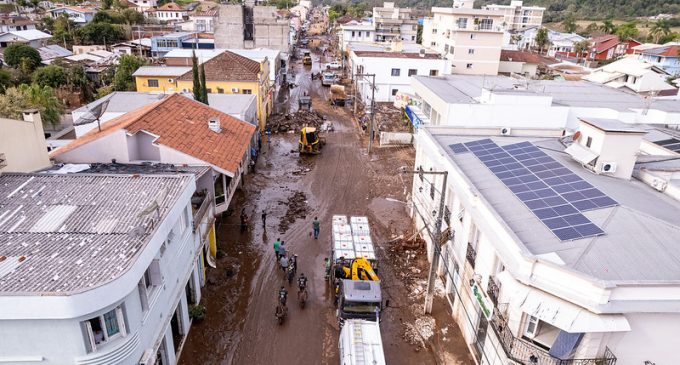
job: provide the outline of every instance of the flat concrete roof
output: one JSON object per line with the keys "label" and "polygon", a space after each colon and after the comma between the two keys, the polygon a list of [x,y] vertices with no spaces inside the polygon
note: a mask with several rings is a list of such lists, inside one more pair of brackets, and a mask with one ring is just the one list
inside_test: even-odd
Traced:
{"label": "flat concrete roof", "polygon": [[637,133],[642,134],[647,131],[634,125],[628,124],[616,119],[598,118],[579,118],[581,121],[591,125],[599,129],[607,132],[630,133]]}

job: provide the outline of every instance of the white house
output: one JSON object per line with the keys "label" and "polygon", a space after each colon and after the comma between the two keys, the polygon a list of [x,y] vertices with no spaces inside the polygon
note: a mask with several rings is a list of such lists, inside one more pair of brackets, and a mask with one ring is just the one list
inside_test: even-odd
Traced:
{"label": "white house", "polygon": [[0,20],[0,32],[7,32],[25,30],[31,30],[36,29],[34,21],[27,18],[15,17],[2,17]]}
{"label": "white house", "polygon": [[86,24],[92,21],[95,13],[97,13],[95,9],[76,6],[62,6],[53,9],[49,11],[52,17],[56,18],[62,15],[65,15],[71,20],[77,24],[82,25]]}
{"label": "white house", "polygon": [[[663,364],[678,362],[674,336],[660,335],[673,332],[680,324],[680,267],[677,263],[680,206],[677,181],[661,178],[680,171],[678,160],[665,162],[657,177],[647,174],[645,163],[636,164],[646,131],[612,119],[584,118],[578,126],[578,134],[563,139],[558,131],[525,128],[522,135],[505,136],[500,129],[493,131],[471,127],[426,126],[418,131],[415,170],[424,172],[414,176],[412,211],[415,227],[426,241],[430,258],[436,255],[441,259],[437,272],[444,279],[448,304],[478,364],[572,364],[593,363],[613,365]],[[435,245],[425,226],[433,233],[439,216],[442,220],[443,238]],[[445,186],[443,175],[431,175],[429,171],[447,173]],[[630,179],[633,171],[640,171],[639,179]],[[439,208],[443,193],[444,208]],[[656,158],[668,160],[668,154]]]}
{"label": "white house", "polygon": [[139,12],[143,12],[150,9],[154,8],[158,5],[158,1],[156,0],[128,0],[129,5],[130,4],[135,6],[133,7]]}
{"label": "white house", "polygon": [[346,51],[349,43],[355,43],[359,42],[366,43],[371,43],[375,42],[375,24],[368,22],[363,22],[351,21],[342,25],[341,24],[339,34],[340,40],[339,44],[341,52]]}
{"label": "white house", "polygon": [[[450,61],[431,51],[426,50],[416,45],[397,42],[388,46],[381,46],[358,44],[349,44],[349,65],[352,75],[360,73],[367,74],[375,74],[375,102],[388,102],[393,101],[398,92],[412,94],[411,83],[411,78],[418,75],[435,76],[443,75],[450,70]],[[371,84],[372,80],[369,76],[356,79],[359,93],[364,103],[370,103],[371,95]]]}
{"label": "white house", "polygon": [[26,44],[33,48],[38,48],[46,46],[52,37],[51,35],[35,29],[29,30],[13,31],[1,34],[0,35],[0,48],[4,48],[12,44]]}
{"label": "white house", "polygon": [[154,20],[158,22],[176,22],[181,21],[188,17],[188,11],[177,4],[173,2],[169,2],[157,8],[148,9],[144,13],[145,17],[150,20]]}
{"label": "white house", "polygon": [[0,222],[0,240],[2,247],[0,281],[0,361],[5,363],[88,364],[175,364],[180,346],[185,339],[192,321],[188,312],[189,306],[200,301],[204,275],[203,247],[194,233],[191,198],[197,188],[193,175],[146,175],[42,174],[3,174],[0,178],[0,204],[3,218]]}
{"label": "white house", "polygon": [[651,93],[656,95],[669,93],[677,95],[678,89],[665,81],[670,75],[662,69],[644,61],[639,59],[635,56],[626,57],[594,70],[582,79],[614,88],[626,88],[637,93],[642,93],[646,94]]}

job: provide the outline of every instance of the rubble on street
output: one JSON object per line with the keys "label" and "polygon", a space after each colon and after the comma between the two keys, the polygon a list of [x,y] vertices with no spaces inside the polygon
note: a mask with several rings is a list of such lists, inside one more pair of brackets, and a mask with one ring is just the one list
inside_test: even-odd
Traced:
{"label": "rubble on street", "polygon": [[286,133],[290,131],[298,130],[305,126],[309,126],[319,128],[326,122],[326,118],[321,114],[315,111],[301,110],[294,113],[286,114],[278,114],[270,116],[268,123],[271,129],[272,133]]}

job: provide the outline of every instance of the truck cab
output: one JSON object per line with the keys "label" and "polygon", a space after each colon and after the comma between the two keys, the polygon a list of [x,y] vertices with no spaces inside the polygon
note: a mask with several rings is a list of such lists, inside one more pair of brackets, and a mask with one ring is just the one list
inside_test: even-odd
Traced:
{"label": "truck cab", "polygon": [[324,72],[322,75],[321,85],[325,86],[329,86],[333,85],[336,81],[337,80],[337,76],[332,72]]}
{"label": "truck cab", "polygon": [[338,303],[337,315],[340,320],[352,319],[362,319],[370,321],[376,321],[379,313],[382,309],[382,302],[380,281],[352,280],[345,279],[340,281],[340,297]]}

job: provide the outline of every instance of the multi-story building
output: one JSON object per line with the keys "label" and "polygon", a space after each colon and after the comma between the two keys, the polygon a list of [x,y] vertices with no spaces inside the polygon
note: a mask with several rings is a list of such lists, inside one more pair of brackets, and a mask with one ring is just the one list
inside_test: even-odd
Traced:
{"label": "multi-story building", "polygon": [[591,82],[600,84],[619,89],[627,89],[636,93],[652,96],[669,96],[678,94],[678,89],[672,85],[666,82],[669,74],[663,70],[639,59],[635,56],[630,56],[621,59],[599,68],[595,69],[589,74],[582,78]]}
{"label": "multi-story building", "polygon": [[2,33],[15,31],[36,29],[36,23],[32,20],[27,18],[17,17],[0,17],[0,32]]}
{"label": "multi-story building", "polygon": [[47,168],[51,165],[48,156],[47,146],[44,133],[41,117],[39,111],[35,109],[26,110],[22,113],[23,119],[19,120],[1,118],[0,121],[0,153],[0,173],[11,172],[31,172]]}
{"label": "multi-story building", "polygon": [[129,0],[128,2],[131,6],[134,5],[134,8],[139,12],[143,12],[150,9],[154,8],[158,5],[158,1],[156,0]]}
{"label": "multi-story building", "polygon": [[671,75],[680,75],[680,43],[669,43],[661,46],[647,49],[640,51],[640,58],[645,61],[668,72]]}
{"label": "multi-story building", "polygon": [[482,8],[489,10],[502,12],[504,18],[503,23],[505,30],[518,30],[532,26],[540,26],[542,23],[543,14],[546,8],[533,6],[524,6],[522,1],[513,0],[509,5],[500,5],[494,4],[485,6]]}
{"label": "multi-story building", "polygon": [[291,29],[289,20],[282,17],[278,14],[275,6],[256,6],[254,1],[247,1],[242,5],[232,5],[222,4],[219,8],[219,15],[215,24],[215,42],[216,48],[233,49],[242,49],[263,48],[276,49],[282,52],[290,52],[292,46],[291,41]]}
{"label": "multi-story building", "polygon": [[164,175],[41,174],[3,174],[0,178],[0,204],[3,218],[0,222],[0,241],[3,248],[0,263],[0,361],[7,363],[38,362],[44,364],[175,364],[192,322],[188,309],[200,301],[205,269],[204,248],[196,226],[205,210],[193,211],[191,201],[196,189],[195,177],[190,174]]}
{"label": "multi-story building", "polygon": [[152,21],[168,23],[172,23],[181,21],[188,18],[188,11],[177,4],[173,2],[169,2],[157,8],[151,8],[144,11],[144,16]]}
{"label": "multi-story building", "polygon": [[172,32],[150,38],[151,40],[151,52],[153,57],[163,57],[167,52],[178,49],[215,49],[215,40],[209,37],[203,37],[199,34],[188,32]]}
{"label": "multi-story building", "polygon": [[410,8],[399,8],[395,7],[393,2],[385,2],[382,7],[373,7],[373,23],[375,27],[375,42],[384,42],[401,41],[407,43],[416,43],[418,21]]}
{"label": "multi-story building", "polygon": [[500,54],[503,43],[503,12],[481,9],[473,9],[473,1],[463,0],[456,0],[452,8],[432,7],[433,17],[424,19],[423,32],[423,45],[435,50],[451,61],[451,73],[458,74],[472,74],[497,75],[500,62]]}
{"label": "multi-story building", "polygon": [[360,22],[353,20],[340,26],[339,37],[340,38],[338,43],[341,52],[346,52],[348,43],[355,43],[359,42],[364,43],[374,43],[376,40],[376,31],[374,23],[366,22]]}

